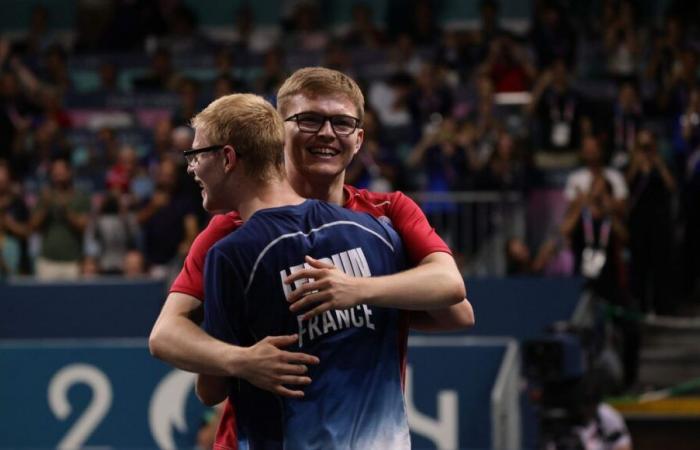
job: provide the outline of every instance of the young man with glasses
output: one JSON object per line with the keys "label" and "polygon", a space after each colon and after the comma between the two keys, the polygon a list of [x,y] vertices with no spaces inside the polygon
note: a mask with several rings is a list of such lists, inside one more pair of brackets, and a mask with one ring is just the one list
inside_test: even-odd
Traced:
{"label": "young man with glasses", "polygon": [[[388,222],[398,231],[414,268],[391,276],[376,278],[351,278],[319,261],[309,259],[308,268],[298,271],[287,282],[294,283],[303,277],[315,279],[293,292],[290,299],[294,303],[303,293],[319,290],[303,298],[305,307],[338,308],[344,305],[363,303],[377,297],[401,298],[407,302],[464,295],[464,284],[447,246],[436,234],[417,205],[401,193],[373,193],[344,185],[345,169],[362,145],[363,132],[360,127],[364,110],[364,99],[358,86],[352,79],[337,71],[321,68],[306,68],[297,71],[285,81],[278,94],[278,110],[285,119],[285,166],[290,184],[302,197],[321,199],[355,210],[367,212]],[[174,283],[151,335],[149,345],[154,355],[185,370],[221,376],[239,375],[259,387],[282,396],[300,397],[303,391],[290,389],[287,377],[299,375],[290,371],[290,363],[298,363],[283,348],[297,342],[296,336],[269,337],[250,348],[238,348],[207,336],[197,325],[203,299],[202,275],[206,251],[217,241],[238,227],[241,222],[236,212],[213,216],[209,225],[194,242],[181,273]],[[473,315],[470,304],[465,300],[448,308],[426,312],[414,311],[404,315],[405,323],[422,330],[442,330],[462,328],[473,324]],[[231,408],[227,403],[217,437],[217,449],[236,448],[235,423]],[[227,195],[209,191],[203,194],[205,208],[217,212],[216,202],[209,203],[209,195]]]}
{"label": "young man with glasses", "polygon": [[290,310],[288,299],[293,289],[284,283],[285,276],[303,266],[305,255],[336,261],[338,268],[355,277],[389,277],[403,265],[403,248],[399,237],[393,229],[370,215],[357,213],[325,202],[304,199],[295,192],[287,180],[284,167],[284,125],[274,108],[260,97],[250,94],[234,94],[217,99],[194,118],[195,148],[207,148],[212,142],[224,143],[219,151],[203,152],[188,171],[203,188],[205,205],[210,209],[236,209],[245,223],[239,229],[218,241],[207,253],[205,275],[206,296],[204,330],[222,341],[246,347],[254,345],[264,336],[297,334],[299,340],[291,348],[315,355],[321,362],[311,367],[289,364],[297,374],[288,378],[287,384],[314,382],[304,387],[304,399],[278,397],[241,380],[200,375],[197,386],[198,395],[207,403],[217,403],[228,397],[236,406],[236,420],[239,446],[245,448],[310,448],[314,446],[327,449],[366,448],[404,449],[410,447],[408,427],[401,386],[400,311],[394,308],[425,309],[446,307],[461,300],[461,295],[451,299],[426,297],[410,303],[401,298],[379,297],[366,303],[347,305],[337,311],[327,311],[320,317]]}

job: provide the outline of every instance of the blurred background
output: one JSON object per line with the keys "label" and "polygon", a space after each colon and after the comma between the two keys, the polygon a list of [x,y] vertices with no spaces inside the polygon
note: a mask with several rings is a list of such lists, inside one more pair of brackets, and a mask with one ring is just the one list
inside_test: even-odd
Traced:
{"label": "blurred background", "polygon": [[348,171],[347,183],[377,191],[402,190],[414,198],[452,249],[464,277],[478,323],[471,331],[438,336],[414,335],[410,342],[407,403],[415,448],[463,449],[697,449],[700,445],[700,96],[700,4],[692,1],[450,0],[258,0],[3,0],[0,18],[0,448],[180,448],[207,447],[207,434],[217,412],[200,406],[192,393],[192,375],[169,368],[149,356],[146,338],[193,238],[208,222],[197,186],[187,177],[181,152],[191,147],[193,132],[187,125],[193,114],[221,95],[250,90],[274,102],[278,86],[296,68],[319,64],[343,71],[359,82],[366,97],[365,144]]}

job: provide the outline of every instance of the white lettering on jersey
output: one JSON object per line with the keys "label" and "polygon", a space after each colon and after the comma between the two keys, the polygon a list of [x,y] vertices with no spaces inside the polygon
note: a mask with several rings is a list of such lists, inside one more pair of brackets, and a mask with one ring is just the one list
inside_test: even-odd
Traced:
{"label": "white lettering on jersey", "polygon": [[374,331],[375,325],[372,321],[371,317],[373,312],[368,306],[363,304],[344,310],[326,311],[322,315],[313,317],[307,321],[303,320],[301,315],[297,316],[298,325],[299,345],[300,349],[305,344],[333,331],[338,331],[352,327],[357,328],[365,327]]}
{"label": "white lettering on jersey", "polygon": [[[326,334],[352,327],[359,328],[365,327],[374,330],[375,326],[371,319],[372,311],[367,305],[360,305],[344,310],[327,311],[306,321],[302,320],[301,315],[297,316],[299,335],[299,347],[303,346],[304,342],[312,341]],[[367,259],[361,247],[352,249],[334,254],[329,257],[319,258],[323,262],[331,264],[349,276],[358,277],[371,277],[371,272]],[[289,298],[292,292],[312,280],[302,279],[295,281],[293,286],[284,283],[284,279],[303,268],[312,268],[308,263],[303,263],[288,268],[280,272],[285,298]]]}

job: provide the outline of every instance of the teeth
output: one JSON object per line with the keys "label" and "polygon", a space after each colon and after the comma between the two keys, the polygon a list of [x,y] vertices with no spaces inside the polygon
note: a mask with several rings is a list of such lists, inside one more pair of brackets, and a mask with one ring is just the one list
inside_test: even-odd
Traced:
{"label": "teeth", "polygon": [[325,148],[312,148],[314,149],[310,149],[310,152],[315,155],[329,156],[333,156],[337,154],[338,153],[335,149]]}

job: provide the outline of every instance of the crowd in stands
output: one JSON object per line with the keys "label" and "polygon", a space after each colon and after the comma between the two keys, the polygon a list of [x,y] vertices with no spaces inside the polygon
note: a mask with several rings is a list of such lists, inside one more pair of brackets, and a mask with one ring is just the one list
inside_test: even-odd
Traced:
{"label": "crowd in stands", "polygon": [[[322,65],[347,72],[361,83],[367,99],[364,148],[348,171],[348,183],[375,190],[515,192],[526,206],[540,192],[559,191],[563,205],[553,227],[534,221],[540,232],[508,236],[507,244],[495,250],[506,255],[508,274],[580,274],[592,280],[592,289],[608,300],[647,311],[672,312],[672,299],[698,293],[700,272],[700,112],[698,6],[689,1],[670,1],[660,15],[650,2],[603,0],[584,7],[572,1],[533,0],[526,30],[505,27],[496,0],[481,0],[475,24],[449,27],[440,15],[444,0],[386,1],[385,17],[377,17],[371,2],[355,2],[349,23],[331,27],[322,1],[286,1],[276,25],[261,27],[247,2],[234,12],[224,33],[200,23],[195,10],[182,0],[164,2],[130,1],[79,2],[70,39],[59,38],[47,9],[36,6],[23,32],[0,36],[0,274],[32,274],[43,279],[122,274],[129,276],[167,276],[177,269],[194,236],[207,223],[198,188],[187,176],[181,152],[191,147],[190,117],[214,98],[237,91],[252,91],[274,101],[277,87],[296,67]],[[453,214],[457,207],[445,202],[424,205],[427,213]],[[460,234],[468,235],[477,218],[459,219]],[[450,237],[456,247],[465,236]]]}

